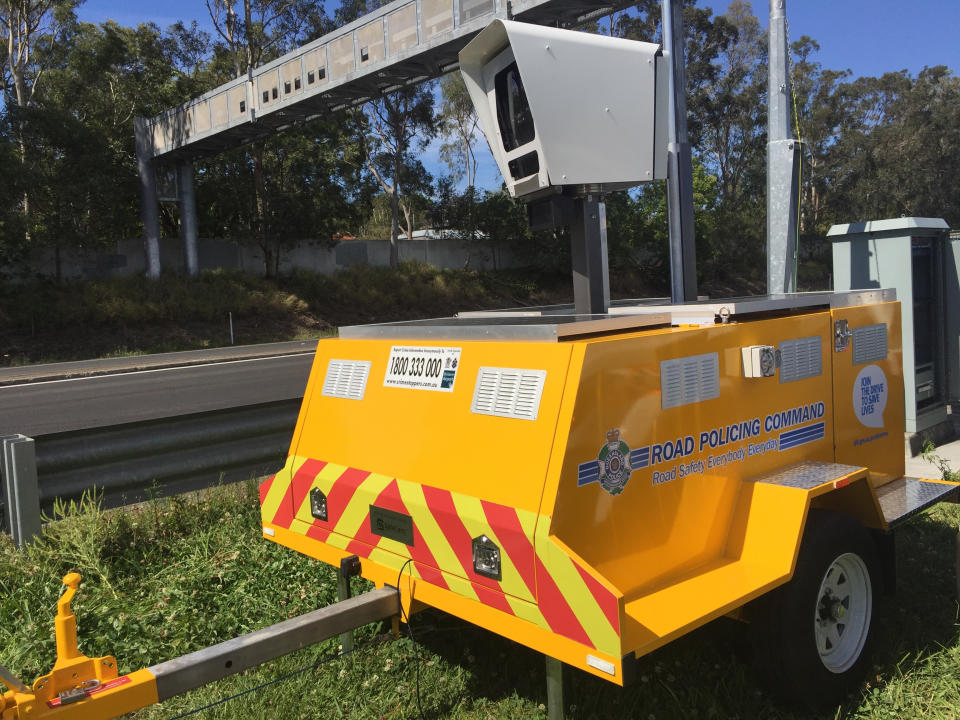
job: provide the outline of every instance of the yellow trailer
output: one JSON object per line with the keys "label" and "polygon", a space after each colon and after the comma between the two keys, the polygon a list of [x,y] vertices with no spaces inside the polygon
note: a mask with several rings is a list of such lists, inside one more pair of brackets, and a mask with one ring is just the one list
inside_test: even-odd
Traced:
{"label": "yellow trailer", "polygon": [[764,623],[766,638],[793,642],[772,660],[790,676],[802,675],[805,693],[817,680],[822,697],[831,697],[862,665],[885,553],[892,549],[885,537],[900,521],[956,491],[948,482],[904,477],[900,313],[891,290],[752,298],[678,306],[620,305],[601,317],[504,312],[446,319],[343,328],[339,339],[320,341],[286,465],[260,487],[264,537],[336,566],[349,555],[359,556],[362,575],[380,586],[397,586],[405,607],[434,606],[618,685],[629,679],[630,661],[726,613]]}

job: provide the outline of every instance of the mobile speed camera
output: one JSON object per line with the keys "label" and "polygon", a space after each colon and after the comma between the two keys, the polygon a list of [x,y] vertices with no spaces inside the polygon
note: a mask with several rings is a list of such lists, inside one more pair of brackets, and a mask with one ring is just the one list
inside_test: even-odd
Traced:
{"label": "mobile speed camera", "polygon": [[551,28],[513,21],[495,20],[459,53],[460,68],[493,155],[512,195],[531,199],[559,187],[600,186],[605,190],[615,190],[666,177],[667,75],[659,45]]}

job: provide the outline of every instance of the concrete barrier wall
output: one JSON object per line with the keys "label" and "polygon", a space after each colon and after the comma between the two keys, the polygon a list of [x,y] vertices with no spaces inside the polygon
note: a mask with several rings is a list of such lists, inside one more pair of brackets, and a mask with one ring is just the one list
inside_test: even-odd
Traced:
{"label": "concrete barrier wall", "polygon": [[[318,241],[302,241],[290,249],[282,250],[280,258],[280,273],[286,273],[298,268],[326,275],[362,263],[378,266],[389,266],[389,242],[385,240],[350,240],[341,242],[331,248]],[[441,268],[460,269],[488,269],[517,267],[520,262],[509,246],[496,249],[496,264],[490,244],[482,242],[469,243],[456,239],[416,239],[400,242],[400,259],[421,261]],[[111,249],[70,249],[60,251],[59,265],[61,277],[97,279],[142,273],[145,269],[145,256],[142,240],[121,240]],[[263,256],[258,246],[216,239],[200,239],[198,243],[198,258],[200,270],[238,269],[254,273],[264,273]],[[15,276],[18,269],[32,275],[56,276],[57,260],[52,249],[34,252],[20,268],[0,268],[0,275]],[[161,263],[164,270],[185,271],[185,261],[182,242],[178,239],[165,238],[160,241]]]}

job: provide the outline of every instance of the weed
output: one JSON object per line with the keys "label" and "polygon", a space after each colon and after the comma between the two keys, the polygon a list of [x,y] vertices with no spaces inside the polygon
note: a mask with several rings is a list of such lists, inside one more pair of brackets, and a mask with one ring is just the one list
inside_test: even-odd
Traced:
{"label": "weed", "polygon": [[[81,650],[89,655],[116,654],[122,673],[169,659],[328,604],[336,599],[335,570],[261,538],[256,484],[251,482],[105,512],[93,497],[59,508],[37,544],[21,552],[0,535],[0,663],[29,680],[49,670],[55,656],[53,618],[62,575],[74,569],[84,573],[84,583],[75,600]],[[849,720],[880,720],[905,717],[954,718],[960,703],[960,658],[952,573],[954,529],[960,516],[958,506],[942,504],[898,530],[899,595],[877,614],[873,671],[863,686],[838,708],[819,717]],[[570,720],[601,718],[760,718],[794,720],[812,717],[775,704],[755,682],[741,625],[721,619],[638,660],[636,684],[624,689],[568,668],[565,677],[565,710]],[[439,719],[546,718],[543,657],[480,628],[432,610],[412,618],[420,659],[420,694],[426,717]],[[197,718],[416,718],[414,654],[409,638],[392,639],[385,626],[374,625],[357,631],[357,651],[198,714]],[[337,653],[336,638],[136,713],[137,720],[161,720],[260,685]],[[355,593],[370,586],[355,578]]]}

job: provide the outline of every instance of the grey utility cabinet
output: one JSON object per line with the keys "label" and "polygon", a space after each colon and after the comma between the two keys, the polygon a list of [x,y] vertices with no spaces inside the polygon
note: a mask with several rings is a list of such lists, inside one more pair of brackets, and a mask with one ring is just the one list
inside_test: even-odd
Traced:
{"label": "grey utility cabinet", "polygon": [[827,232],[832,244],[834,289],[895,288],[902,307],[902,337],[906,432],[920,432],[947,420],[947,403],[960,397],[960,334],[958,306],[960,299],[957,241],[951,242],[948,224],[943,219],[910,217],[835,225]]}

